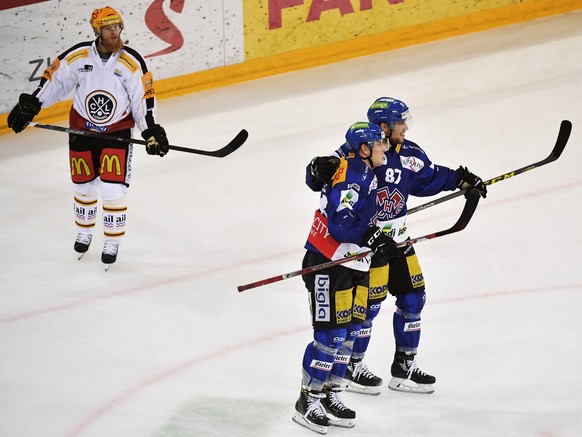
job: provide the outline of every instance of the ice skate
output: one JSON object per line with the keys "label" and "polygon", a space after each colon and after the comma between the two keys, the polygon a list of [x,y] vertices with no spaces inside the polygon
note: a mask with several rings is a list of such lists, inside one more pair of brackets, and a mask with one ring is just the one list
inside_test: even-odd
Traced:
{"label": "ice skate", "polygon": [[295,405],[295,413],[292,420],[298,424],[310,430],[323,435],[327,434],[328,427],[330,423],[326,415],[326,411],[322,405],[321,400],[325,398],[326,395],[321,392],[310,391],[302,388],[301,391],[300,396]]}
{"label": "ice skate", "polygon": [[116,262],[117,254],[118,253],[119,243],[112,242],[107,240],[104,244],[103,251],[101,256],[101,260],[105,265],[105,270],[107,271],[111,265]]}
{"label": "ice skate", "polygon": [[78,233],[74,245],[74,249],[78,254],[78,260],[80,260],[88,250],[92,240],[92,235],[85,233]]}
{"label": "ice skate", "polygon": [[404,353],[396,353],[393,363],[391,367],[392,378],[388,385],[391,390],[413,393],[426,394],[434,393],[434,389],[433,384],[437,381],[434,376],[424,373],[417,367],[414,355],[408,355]]}
{"label": "ice skate", "polygon": [[364,394],[373,395],[380,395],[382,388],[383,380],[372,373],[363,361],[350,361],[344,378],[349,382],[347,389],[347,391]]}
{"label": "ice skate", "polygon": [[325,398],[320,401],[327,413],[327,417],[330,425],[347,428],[353,428],[355,425],[354,420],[356,416],[356,412],[346,407],[343,402],[340,396],[341,390],[330,387],[325,387],[324,390]]}

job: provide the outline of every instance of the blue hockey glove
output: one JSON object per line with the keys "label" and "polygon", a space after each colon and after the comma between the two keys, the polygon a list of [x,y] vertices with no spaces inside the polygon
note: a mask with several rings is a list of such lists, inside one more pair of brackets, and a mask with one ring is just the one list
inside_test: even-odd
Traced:
{"label": "blue hockey glove", "polygon": [[7,119],[8,127],[12,128],[15,133],[18,133],[25,129],[28,123],[32,121],[35,116],[40,112],[41,104],[37,97],[24,93],[20,95],[18,103],[10,112]]}
{"label": "blue hockey glove", "polygon": [[479,192],[482,198],[486,198],[487,192],[487,188],[486,186],[480,177],[470,172],[467,167],[460,166],[456,171],[459,176],[459,181],[456,186],[460,189],[472,188],[476,188]]}
{"label": "blue hockey glove", "polygon": [[147,141],[146,150],[149,155],[158,155],[162,157],[168,153],[169,149],[169,143],[164,128],[158,124],[154,124],[152,127],[147,129],[142,132],[142,137]]}

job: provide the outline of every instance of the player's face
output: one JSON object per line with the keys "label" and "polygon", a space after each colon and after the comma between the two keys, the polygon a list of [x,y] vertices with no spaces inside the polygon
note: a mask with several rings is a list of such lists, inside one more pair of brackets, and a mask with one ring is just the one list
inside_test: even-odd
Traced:
{"label": "player's face", "polygon": [[381,128],[384,133],[385,137],[388,138],[390,133],[389,127],[387,123],[385,122],[381,122],[379,125],[380,129]]}
{"label": "player's face", "polygon": [[407,123],[404,121],[395,123],[390,136],[390,144],[401,144],[404,142],[405,136],[406,131],[409,129]]}
{"label": "player's face", "polygon": [[101,43],[105,49],[109,52],[114,53],[120,51],[123,47],[123,42],[120,36],[121,28],[119,24],[114,24],[116,25],[105,26],[100,29],[101,35],[100,34]]}
{"label": "player's face", "polygon": [[376,141],[372,150],[371,158],[372,164],[374,168],[379,166],[382,164],[384,155],[387,151],[388,146],[386,140]]}

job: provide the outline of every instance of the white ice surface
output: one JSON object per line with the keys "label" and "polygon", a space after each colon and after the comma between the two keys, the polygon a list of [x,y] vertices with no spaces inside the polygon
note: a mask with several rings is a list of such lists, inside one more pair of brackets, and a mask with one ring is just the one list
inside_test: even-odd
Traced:
{"label": "white ice surface", "polygon": [[[427,282],[428,301],[423,314],[423,331],[418,361],[421,368],[437,376],[436,393],[425,396],[384,391],[378,398],[346,393],[343,400],[358,413],[356,429],[330,428],[329,436],[582,436],[582,278],[582,235],[580,221],[582,193],[582,11],[499,29],[161,101],[159,118],[173,144],[203,149],[219,148],[244,127],[251,136],[242,148],[224,160],[174,152],[163,158],[151,157],[136,146],[133,181],[129,194],[128,232],[116,263],[106,274],[99,260],[102,237],[98,234],[89,253],[79,262],[72,251],[74,229],[65,134],[32,128],[0,137],[0,435],[10,437],[313,436],[290,420],[300,384],[302,354],[311,337],[306,294],[300,277],[240,293],[235,286],[299,269],[317,197],[303,184],[305,164],[315,155],[328,153],[341,143],[348,125],[364,119],[369,104],[382,94],[401,98],[412,108],[413,124],[408,137],[423,146],[434,162],[456,168],[463,163],[486,180],[545,158],[553,148],[560,122],[568,118],[575,125],[567,148],[556,162],[492,186],[464,232],[416,245]],[[389,298],[377,319],[366,361],[373,371],[387,380],[394,346],[391,326],[393,301]],[[409,228],[415,237],[453,224],[463,204],[460,198],[409,216]],[[413,198],[411,207],[428,200]]]}

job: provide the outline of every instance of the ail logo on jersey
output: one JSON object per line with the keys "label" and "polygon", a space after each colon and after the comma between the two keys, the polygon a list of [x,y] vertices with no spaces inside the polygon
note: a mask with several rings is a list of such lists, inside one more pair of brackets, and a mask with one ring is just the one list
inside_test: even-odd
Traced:
{"label": "ail logo on jersey", "polygon": [[105,91],[99,90],[91,93],[86,97],[85,102],[86,110],[91,122],[98,124],[104,124],[109,122],[114,116],[117,105],[115,98],[109,93]]}
{"label": "ail logo on jersey", "polygon": [[401,163],[403,168],[406,168],[416,173],[423,169],[424,165],[424,162],[412,156],[408,157],[402,156],[400,156]]}

